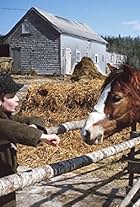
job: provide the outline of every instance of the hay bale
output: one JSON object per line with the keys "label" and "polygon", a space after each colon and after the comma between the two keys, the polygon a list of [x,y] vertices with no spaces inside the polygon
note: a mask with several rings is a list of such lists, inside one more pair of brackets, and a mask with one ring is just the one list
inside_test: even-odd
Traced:
{"label": "hay bale", "polygon": [[0,57],[0,73],[5,74],[11,73],[13,61],[14,60],[10,57]]}
{"label": "hay bale", "polygon": [[81,80],[82,79],[87,79],[91,80],[97,78],[101,79],[105,77],[104,76],[98,72],[96,67],[91,58],[87,57],[83,57],[79,63],[78,62],[74,69],[74,71],[71,77],[71,80],[72,82]]}

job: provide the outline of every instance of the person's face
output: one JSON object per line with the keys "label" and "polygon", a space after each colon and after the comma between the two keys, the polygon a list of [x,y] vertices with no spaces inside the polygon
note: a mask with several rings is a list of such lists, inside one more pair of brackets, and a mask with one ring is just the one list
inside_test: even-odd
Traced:
{"label": "person's face", "polygon": [[2,106],[3,111],[7,112],[11,112],[11,113],[15,112],[17,107],[19,104],[19,99],[16,93],[9,93],[11,94],[6,94],[3,99],[4,100],[0,100],[1,108]]}

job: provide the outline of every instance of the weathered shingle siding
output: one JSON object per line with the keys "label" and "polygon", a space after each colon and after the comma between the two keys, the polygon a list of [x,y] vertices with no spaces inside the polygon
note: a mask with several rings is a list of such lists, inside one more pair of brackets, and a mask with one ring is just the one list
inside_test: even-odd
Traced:
{"label": "weathered shingle siding", "polygon": [[20,48],[20,56],[21,66],[20,70],[25,72],[31,70],[31,69],[35,71],[39,74],[59,74],[61,73],[60,66],[60,57],[59,53],[60,47],[60,36],[58,32],[48,23],[44,21],[37,15],[33,12],[28,16],[27,16],[26,20],[29,24],[30,32],[30,34],[23,35],[22,32],[22,28],[21,24],[16,28],[14,32],[11,33],[7,39],[8,44],[9,42],[11,56],[13,55],[12,50],[14,48]]}

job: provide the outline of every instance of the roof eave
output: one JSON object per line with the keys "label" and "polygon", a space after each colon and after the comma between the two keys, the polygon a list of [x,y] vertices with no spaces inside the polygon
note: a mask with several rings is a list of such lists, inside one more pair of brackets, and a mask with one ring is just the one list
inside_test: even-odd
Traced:
{"label": "roof eave", "polygon": [[62,34],[70,36],[77,37],[83,39],[85,39],[89,41],[93,41],[99,43],[106,44],[104,45],[108,44],[108,42],[104,40],[102,41],[95,39],[89,38],[82,36],[78,35],[65,32],[63,32],[61,31]]}

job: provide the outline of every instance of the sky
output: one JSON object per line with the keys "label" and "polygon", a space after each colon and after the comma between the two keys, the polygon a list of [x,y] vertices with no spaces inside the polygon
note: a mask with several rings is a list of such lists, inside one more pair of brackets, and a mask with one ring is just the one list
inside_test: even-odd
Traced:
{"label": "sky", "polygon": [[123,37],[130,36],[134,38],[140,36],[140,0],[0,0],[0,35],[4,35],[9,32],[12,28],[26,13],[31,7],[36,7],[58,16],[68,19],[80,22],[85,23],[89,26],[96,32],[100,35],[105,36],[114,36],[116,37],[120,35]]}

